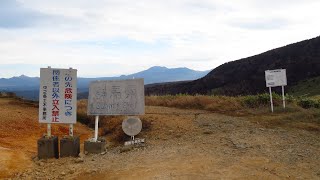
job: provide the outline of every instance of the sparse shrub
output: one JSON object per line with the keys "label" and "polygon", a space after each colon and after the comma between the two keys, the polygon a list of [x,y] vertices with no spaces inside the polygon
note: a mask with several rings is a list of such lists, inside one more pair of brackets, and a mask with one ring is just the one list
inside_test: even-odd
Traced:
{"label": "sparse shrub", "polygon": [[[125,116],[101,116],[101,117],[99,121],[99,125],[101,129],[101,134],[102,136],[107,135],[109,135],[114,143],[122,143],[126,140],[130,139],[130,137],[125,134],[122,129],[122,123],[125,118]],[[143,127],[143,131],[146,131],[150,129],[151,127],[151,122],[146,119],[143,117],[139,119],[141,119]]]}
{"label": "sparse shrub", "polygon": [[[242,101],[244,105],[244,106],[252,108],[257,107],[266,106],[270,104],[270,95],[267,93],[263,93],[265,94],[252,95],[244,96]],[[281,104],[282,100],[282,96],[278,94],[274,93],[272,93],[273,104],[276,105],[277,105]]]}
{"label": "sparse shrub", "polygon": [[243,101],[244,105],[251,108],[262,106],[264,106],[270,103],[270,98],[268,94],[260,94],[258,95],[252,95],[244,96]]}
{"label": "sparse shrub", "polygon": [[0,98],[17,98],[16,94],[12,92],[0,92]]}
{"label": "sparse shrub", "polygon": [[125,140],[126,136],[123,131],[122,128],[122,121],[123,121],[125,117],[123,116],[100,116],[99,125],[101,131],[100,135],[105,136],[103,135],[108,135],[111,137],[112,141],[117,143],[121,143]]}
{"label": "sparse shrub", "polygon": [[[99,135],[102,136],[108,135],[114,143],[122,143],[129,138],[128,137],[123,131],[122,128],[122,121],[124,120],[125,116],[100,116],[99,119]],[[88,116],[87,113],[87,100],[80,100],[78,101],[77,112],[77,116],[78,122],[79,122],[86,125],[91,128],[94,128],[95,121],[95,117],[93,116]],[[141,118],[144,130],[150,129],[152,123],[143,118]]]}
{"label": "sparse shrub", "polygon": [[159,106],[174,107],[186,109],[201,109],[213,111],[223,111],[221,112],[233,111],[237,110],[242,109],[242,106],[238,98],[234,97],[222,96],[213,96],[197,95],[191,96],[193,95],[167,95],[165,96],[147,96],[145,101],[146,105],[153,106]]}
{"label": "sparse shrub", "polygon": [[314,105],[315,108],[320,108],[320,100],[317,100],[315,104]]}
{"label": "sparse shrub", "polygon": [[78,100],[77,107],[77,121],[81,123],[86,125],[91,128],[94,128],[94,117],[90,116],[87,115],[87,100],[80,100],[79,102]]}
{"label": "sparse shrub", "polygon": [[243,107],[239,99],[240,98],[235,97],[221,96],[211,96],[211,102],[206,104],[205,108],[204,108],[205,110],[221,112],[232,112],[234,111],[243,109]]}
{"label": "sparse shrub", "polygon": [[77,121],[81,123],[86,125],[91,128],[94,128],[94,122],[93,117],[86,116],[88,115],[86,114],[82,114],[84,113],[77,112]]}
{"label": "sparse shrub", "polygon": [[296,100],[297,99],[293,96],[291,95],[287,95],[285,96],[286,102],[291,103],[295,102]]}
{"label": "sparse shrub", "polygon": [[248,107],[252,108],[257,106],[257,100],[256,96],[245,96],[243,100],[243,104]]}
{"label": "sparse shrub", "polygon": [[142,122],[142,127],[143,131],[147,131],[151,129],[152,124],[150,120],[145,118],[146,117],[142,117],[140,118]]}
{"label": "sparse shrub", "polygon": [[305,98],[304,99],[300,99],[298,102],[298,105],[301,106],[301,107],[306,109],[311,108],[320,108],[320,101],[318,100],[311,99]]}

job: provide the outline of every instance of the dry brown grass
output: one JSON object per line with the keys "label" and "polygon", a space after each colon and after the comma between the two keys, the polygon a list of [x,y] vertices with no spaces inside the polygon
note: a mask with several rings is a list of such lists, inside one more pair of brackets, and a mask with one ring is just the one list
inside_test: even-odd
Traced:
{"label": "dry brown grass", "polygon": [[270,113],[270,104],[268,94],[259,94],[261,95],[241,96],[237,97],[219,96],[209,96],[199,95],[193,96],[187,95],[147,96],[146,99],[146,104],[150,106],[159,106],[174,107],[184,109],[197,109],[220,113],[235,116],[243,116],[247,118],[251,121],[262,125],[268,128],[280,127],[301,129],[318,132],[320,131],[320,109],[315,108],[305,109],[299,106],[292,98],[287,100],[286,110],[282,108],[282,100],[280,95],[274,95],[274,113]]}
{"label": "dry brown grass", "polygon": [[304,109],[300,107],[294,107],[296,108],[286,111],[282,111],[278,110],[278,112],[272,113],[274,114],[269,113],[253,115],[246,118],[252,122],[257,123],[267,128],[277,128],[281,127],[287,129],[302,129],[308,131],[320,132],[320,110],[318,109]]}
{"label": "dry brown grass", "polygon": [[[122,122],[125,118],[125,116],[99,116],[99,136],[105,136],[107,135],[110,141],[116,144],[122,143],[130,138],[123,132],[122,127]],[[94,116],[88,116],[87,113],[87,100],[78,100],[77,113],[78,121],[90,127],[90,128],[94,128],[95,118]],[[141,117],[141,119],[143,126],[144,130],[146,130],[150,129],[150,122],[148,122],[145,118]]]}
{"label": "dry brown grass", "polygon": [[215,112],[232,113],[236,111],[240,112],[241,111],[245,110],[245,108],[242,103],[240,98],[236,97],[220,96],[213,96],[197,95],[193,96],[189,95],[178,95],[174,96],[169,95],[165,96],[147,96],[145,100],[147,106],[156,106],[175,107],[185,109],[197,109],[213,111]]}
{"label": "dry brown grass", "polygon": [[[193,96],[189,95],[179,95],[171,96],[173,95],[161,96],[146,96],[145,101],[147,106],[157,106],[172,107],[182,109],[187,109],[202,110],[234,116],[247,116],[251,121],[255,121],[271,127],[282,126],[287,126],[296,127],[302,129],[309,129],[314,131],[318,131],[318,126],[313,127],[308,124],[303,124],[295,120],[305,118],[312,119],[313,122],[319,120],[318,110],[314,110],[315,112],[311,110],[306,110],[298,106],[294,103],[287,104],[287,108],[283,111],[281,103],[275,104],[275,113],[270,115],[270,106],[268,103],[268,96],[263,94],[264,95],[252,96],[233,97],[223,96],[213,96],[197,95]],[[100,136],[108,136],[113,143],[121,143],[129,137],[124,134],[121,127],[121,124],[125,116],[100,116],[99,124],[100,132],[99,131]],[[78,103],[78,121],[89,126],[89,127],[94,128],[94,116],[87,116],[87,100],[80,100]],[[152,128],[150,119],[146,118],[150,116],[140,116],[143,123],[143,127],[144,131]],[[291,119],[295,119],[294,123]]]}
{"label": "dry brown grass", "polygon": [[[121,124],[123,119],[123,116],[101,116],[99,117],[99,121],[100,133],[99,131],[100,136],[106,135],[108,134],[112,134],[112,136],[116,141],[120,141],[124,135],[121,128]],[[94,116],[88,116],[87,113],[87,107],[88,101],[86,100],[82,100],[78,101],[78,107],[77,111],[78,121],[84,124],[85,124],[91,128],[94,128],[95,118]]]}

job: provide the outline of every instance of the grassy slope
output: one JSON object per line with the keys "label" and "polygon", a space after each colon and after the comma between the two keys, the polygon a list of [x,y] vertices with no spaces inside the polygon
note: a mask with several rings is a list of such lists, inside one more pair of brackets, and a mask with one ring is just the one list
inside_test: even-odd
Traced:
{"label": "grassy slope", "polygon": [[253,56],[234,61],[228,62],[219,66],[213,70],[206,76],[200,79],[194,81],[171,84],[167,84],[150,87],[146,87],[146,95],[156,95],[177,94],[181,93],[186,94],[207,94],[218,89],[220,91],[219,95],[230,95],[234,96],[239,95],[243,95],[258,94],[268,92],[268,90],[265,86],[265,70],[272,69],[278,69],[283,68],[287,70],[288,88],[303,80],[320,76],[320,65],[319,61],[320,55],[320,37],[319,37],[299,42],[275,49]]}
{"label": "grassy slope", "polygon": [[319,97],[320,95],[320,76],[318,77],[309,79],[298,82],[298,84],[290,88],[289,93],[290,94],[294,96],[304,96],[311,97],[315,96]]}

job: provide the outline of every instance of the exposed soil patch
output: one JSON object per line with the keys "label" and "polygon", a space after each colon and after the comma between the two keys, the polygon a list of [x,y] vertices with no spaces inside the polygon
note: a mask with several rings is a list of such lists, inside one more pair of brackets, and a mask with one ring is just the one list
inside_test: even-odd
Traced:
{"label": "exposed soil patch", "polygon": [[[14,174],[33,167],[32,157],[36,155],[37,147],[37,141],[42,135],[46,133],[46,125],[38,123],[38,109],[35,105],[31,104],[25,104],[23,101],[20,105],[20,100],[16,99],[8,98],[0,98],[0,168],[0,178],[8,177]],[[82,141],[88,137],[91,133],[91,130],[85,126],[78,123],[75,127],[75,134],[80,135]],[[68,125],[52,125],[52,133],[61,137],[68,134]]]}

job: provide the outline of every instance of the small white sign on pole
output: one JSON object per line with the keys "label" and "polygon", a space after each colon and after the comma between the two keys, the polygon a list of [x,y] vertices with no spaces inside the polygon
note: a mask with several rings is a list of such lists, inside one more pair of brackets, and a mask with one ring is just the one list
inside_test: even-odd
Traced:
{"label": "small white sign on pole", "polygon": [[284,109],[285,107],[284,85],[285,87],[287,84],[286,69],[278,69],[276,70],[266,70],[265,73],[266,87],[269,87],[270,98],[271,106],[271,110],[273,113],[273,105],[272,96],[272,92],[271,88],[274,87],[281,86],[282,88],[283,106]]}
{"label": "small white sign on pole", "polygon": [[265,71],[266,86],[269,87],[286,86],[287,84],[286,69],[279,69],[275,70],[269,70]]}
{"label": "small white sign on pole", "polygon": [[64,69],[44,68],[40,68],[40,82],[39,105],[39,123],[59,123],[72,124],[76,123],[77,96],[77,69]]}

